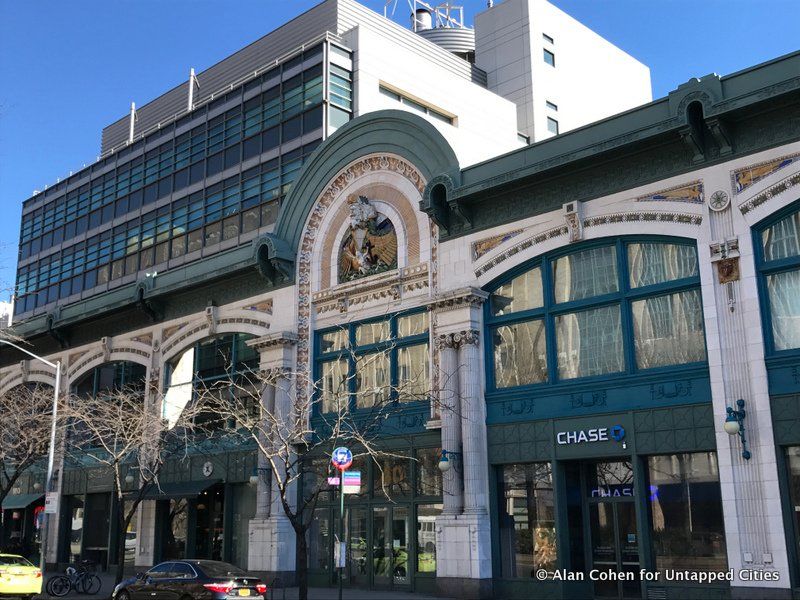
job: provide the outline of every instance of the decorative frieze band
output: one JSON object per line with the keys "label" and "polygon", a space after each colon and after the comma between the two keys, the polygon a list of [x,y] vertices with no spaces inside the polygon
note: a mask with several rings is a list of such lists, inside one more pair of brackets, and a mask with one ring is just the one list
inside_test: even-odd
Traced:
{"label": "decorative frieze band", "polygon": [[246,342],[246,345],[259,351],[280,346],[285,347],[290,347],[297,344],[298,338],[297,334],[287,331],[281,331],[263,336]]}

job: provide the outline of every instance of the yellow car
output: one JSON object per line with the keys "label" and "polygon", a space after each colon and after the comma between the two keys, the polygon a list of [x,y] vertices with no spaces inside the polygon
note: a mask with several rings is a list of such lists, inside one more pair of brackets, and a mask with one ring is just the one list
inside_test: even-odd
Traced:
{"label": "yellow car", "polygon": [[0,554],[0,597],[7,596],[30,598],[41,593],[43,577],[40,569],[21,556],[9,554]]}

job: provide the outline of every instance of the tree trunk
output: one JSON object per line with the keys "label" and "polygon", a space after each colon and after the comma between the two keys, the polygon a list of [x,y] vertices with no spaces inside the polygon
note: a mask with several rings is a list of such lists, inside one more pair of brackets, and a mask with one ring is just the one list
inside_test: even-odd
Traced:
{"label": "tree trunk", "polygon": [[308,551],[305,533],[304,529],[301,533],[296,531],[297,537],[296,567],[297,583],[299,591],[299,600],[308,600]]}
{"label": "tree trunk", "polygon": [[115,586],[121,582],[124,576],[125,558],[126,534],[126,526],[129,521],[124,513],[125,507],[124,501],[120,499],[118,502],[117,517],[116,521],[117,529],[117,562],[115,576]]}

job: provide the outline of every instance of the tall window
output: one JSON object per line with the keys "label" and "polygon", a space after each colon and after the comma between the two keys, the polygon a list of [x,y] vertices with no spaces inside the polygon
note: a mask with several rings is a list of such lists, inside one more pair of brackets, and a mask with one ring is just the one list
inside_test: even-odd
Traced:
{"label": "tall window", "polygon": [[760,265],[762,289],[762,300],[768,325],[765,332],[768,350],[779,351],[800,349],[800,208],[795,204],[792,212],[782,214],[757,232],[757,249]]}
{"label": "tall window", "polygon": [[503,467],[501,477],[502,493],[498,502],[500,513],[501,547],[508,550],[508,556],[503,557],[503,577],[534,577],[538,569],[554,570],[556,566],[557,554],[554,495],[551,467],[549,463],[534,463],[509,465]]}
{"label": "tall window", "polygon": [[650,514],[653,551],[658,571],[668,569],[702,571],[721,571],[727,568],[726,545],[724,531],[721,494],[716,456],[714,452],[695,453],[648,457],[648,465]]}
{"label": "tall window", "polygon": [[339,410],[361,409],[380,406],[389,401],[427,401],[430,384],[428,333],[428,315],[425,311],[385,319],[346,325],[320,332],[317,337],[317,382],[318,412],[327,413]]}
{"label": "tall window", "polygon": [[[246,394],[248,386],[252,384],[252,373],[258,368],[259,360],[258,352],[245,343],[254,336],[236,333],[210,337],[195,344],[167,364],[167,388],[163,404],[163,416],[171,424],[176,421],[186,406],[192,401],[199,390],[208,395],[218,396],[221,401],[239,394]],[[212,430],[225,425],[211,409],[197,416],[196,423]]]}
{"label": "tall window", "polygon": [[527,270],[504,281],[492,292],[488,305],[488,319],[493,347],[493,368],[490,372],[491,383],[496,389],[560,381],[700,362],[706,358],[696,247],[683,243],[633,239],[602,243],[571,253],[546,256]]}
{"label": "tall window", "polygon": [[554,53],[546,49],[543,49],[543,58],[545,63],[551,66],[555,67],[555,57]]}

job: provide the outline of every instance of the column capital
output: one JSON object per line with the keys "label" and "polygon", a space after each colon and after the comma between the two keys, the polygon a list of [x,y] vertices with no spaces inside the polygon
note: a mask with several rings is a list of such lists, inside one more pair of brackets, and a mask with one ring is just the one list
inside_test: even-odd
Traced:
{"label": "column capital", "polygon": [[480,338],[480,333],[478,329],[471,328],[454,332],[439,334],[436,338],[436,345],[439,350],[447,348],[457,349],[465,345],[478,345]]}
{"label": "column capital", "polygon": [[428,303],[428,309],[434,311],[444,311],[466,307],[480,307],[488,297],[488,293],[478,288],[470,287],[466,287],[455,290],[444,292],[431,299]]}
{"label": "column capital", "polygon": [[294,332],[284,331],[278,331],[250,340],[246,342],[247,346],[257,350],[260,354],[260,368],[262,372],[269,372],[274,369],[278,369],[289,370],[293,368],[295,363],[295,347],[298,341],[298,337]]}

